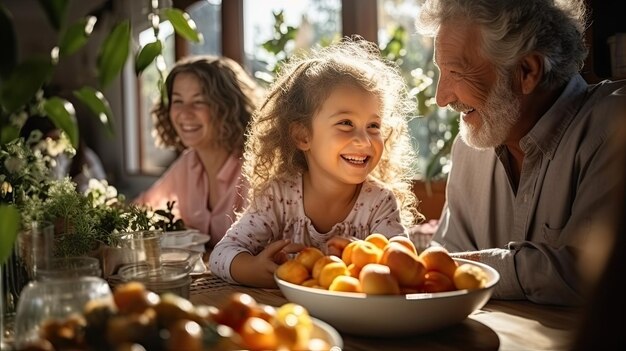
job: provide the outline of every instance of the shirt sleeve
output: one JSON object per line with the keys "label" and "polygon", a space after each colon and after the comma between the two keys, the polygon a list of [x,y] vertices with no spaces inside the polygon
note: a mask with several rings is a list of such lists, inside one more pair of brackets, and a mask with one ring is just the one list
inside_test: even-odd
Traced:
{"label": "shirt sleeve", "polygon": [[233,225],[228,230],[225,235],[217,244],[211,253],[209,260],[209,266],[212,273],[230,283],[239,284],[231,276],[230,268],[233,260],[239,253],[246,252],[252,255],[256,255],[264,249],[267,244],[279,239],[278,236],[280,232],[278,224],[279,219],[277,215],[281,210],[278,201],[275,201],[275,197],[271,192],[265,196],[261,196],[256,200],[253,207],[249,207]]}

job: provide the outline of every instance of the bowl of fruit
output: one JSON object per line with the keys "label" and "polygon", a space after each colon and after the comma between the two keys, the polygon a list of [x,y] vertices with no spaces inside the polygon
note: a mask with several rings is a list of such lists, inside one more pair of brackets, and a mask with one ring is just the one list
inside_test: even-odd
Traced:
{"label": "bowl of fruit", "polygon": [[443,247],[430,247],[418,253],[413,244],[408,238],[399,236],[388,239],[380,234],[372,234],[364,240],[353,241],[343,250],[341,257],[324,255],[320,250],[310,247],[304,249],[293,258],[280,265],[275,272],[275,279],[279,288],[288,301],[304,306],[311,315],[325,321],[342,332],[358,335],[386,337],[422,334],[442,329],[461,322],[470,314],[484,306],[490,298],[499,278],[498,272],[487,264],[451,257]]}
{"label": "bowl of fruit", "polygon": [[[16,351],[47,350],[72,350],[76,351],[121,350],[199,351],[218,350],[340,350],[343,346],[342,338],[333,327],[311,316],[305,308],[295,303],[288,303],[277,307],[257,303],[249,294],[233,293],[222,306],[194,305],[187,299],[171,293],[157,294],[149,290],[140,282],[131,282],[118,285],[112,293],[103,279],[82,277],[80,282],[87,285],[89,294],[83,294],[71,305],[71,309],[56,307],[53,300],[61,298],[71,300],[72,295],[66,292],[72,287],[83,287],[76,282],[66,281],[37,282],[46,286],[44,295],[39,294],[42,303],[27,303],[30,309],[22,308],[18,310],[18,327]],[[45,313],[51,309],[57,313]],[[68,289],[61,290],[63,283]]]}

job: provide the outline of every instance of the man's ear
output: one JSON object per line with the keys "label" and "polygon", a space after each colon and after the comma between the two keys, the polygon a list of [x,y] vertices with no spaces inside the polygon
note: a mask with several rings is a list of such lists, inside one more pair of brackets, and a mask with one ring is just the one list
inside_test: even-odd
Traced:
{"label": "man's ear", "polygon": [[519,85],[521,93],[525,95],[532,93],[542,80],[544,72],[543,57],[536,53],[530,53],[523,57],[520,63],[519,70]]}
{"label": "man's ear", "polygon": [[295,143],[296,147],[302,151],[306,151],[310,148],[309,141],[309,135],[308,131],[305,127],[298,123],[292,123],[289,129],[291,137]]}

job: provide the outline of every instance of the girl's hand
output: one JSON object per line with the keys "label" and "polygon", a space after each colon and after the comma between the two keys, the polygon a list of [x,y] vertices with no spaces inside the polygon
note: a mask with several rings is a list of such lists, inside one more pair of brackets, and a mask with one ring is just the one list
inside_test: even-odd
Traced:
{"label": "girl's hand", "polygon": [[288,258],[288,254],[296,253],[303,249],[304,245],[291,243],[290,239],[285,239],[271,243],[256,256],[251,255],[247,253],[242,253],[236,256],[231,265],[231,274],[234,280],[242,284],[252,286],[266,288],[277,288],[273,275],[276,268]]}
{"label": "girl's hand", "polygon": [[326,246],[326,255],[334,255],[341,258],[344,248],[351,242],[358,239],[354,237],[345,237],[335,236],[327,241]]}

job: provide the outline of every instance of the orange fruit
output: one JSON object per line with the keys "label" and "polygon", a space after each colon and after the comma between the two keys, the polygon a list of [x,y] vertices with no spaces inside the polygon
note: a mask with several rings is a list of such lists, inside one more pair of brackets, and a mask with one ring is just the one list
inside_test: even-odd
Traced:
{"label": "orange fruit", "polygon": [[422,286],[423,291],[430,293],[442,292],[455,290],[455,286],[452,280],[446,275],[440,272],[436,271],[430,271],[425,274],[425,280]]}
{"label": "orange fruit", "polygon": [[389,242],[388,238],[382,234],[378,233],[373,233],[369,235],[363,240],[370,242],[377,246],[379,249],[383,250],[385,247]]}
{"label": "orange fruit", "polygon": [[425,266],[427,271],[436,271],[440,272],[444,274],[451,280],[453,279],[455,270],[456,270],[457,266],[456,262],[452,258],[444,247],[438,246],[432,246],[425,249],[419,256]]}
{"label": "orange fruit", "polygon": [[301,263],[306,267],[309,272],[312,272],[313,267],[316,261],[320,258],[324,256],[324,253],[320,250],[314,247],[307,247],[296,254],[295,260]]}
{"label": "orange fruit", "polygon": [[425,278],[426,269],[423,262],[419,258],[403,245],[401,243],[391,242],[386,247],[381,258],[380,263],[386,265],[390,268],[391,273],[397,280],[401,286],[416,286],[422,283]]}
{"label": "orange fruit", "polygon": [[343,262],[339,257],[332,255],[330,256],[324,256],[318,259],[315,263],[312,270],[312,275],[313,279],[317,279],[319,282],[319,276],[322,269],[326,264],[333,262]]}
{"label": "orange fruit", "polygon": [[301,285],[307,287],[316,287],[314,286],[318,285],[318,281],[315,279],[311,278],[304,281]]}
{"label": "orange fruit", "polygon": [[347,266],[350,276],[357,278],[359,277],[359,272],[360,274],[361,267],[356,267],[355,264],[350,264]]}
{"label": "orange fruit", "polygon": [[318,279],[319,285],[323,287],[324,289],[328,289],[331,284],[336,277],[342,275],[349,276],[349,272],[344,262],[340,261],[341,262],[332,262],[327,264],[322,268]]}
{"label": "orange fruit", "polygon": [[413,242],[406,236],[402,235],[398,235],[388,239],[390,243],[395,242],[399,243],[403,245],[412,252],[417,255],[417,250]]}
{"label": "orange fruit", "polygon": [[465,263],[457,267],[453,277],[453,281],[456,289],[477,289],[485,287],[487,282],[488,278],[486,274],[483,269],[477,266],[470,264]]}
{"label": "orange fruit", "polygon": [[378,263],[382,255],[382,250],[378,248],[375,244],[365,241],[358,241],[358,244],[354,246],[352,250],[351,261],[357,268],[361,268],[370,263]]}
{"label": "orange fruit", "polygon": [[342,253],[341,259],[347,264],[345,265],[350,265],[352,262],[352,252],[354,247],[359,244],[361,240],[356,240],[358,241],[353,241],[348,244],[344,249]]}
{"label": "orange fruit", "polygon": [[303,264],[297,261],[293,260],[289,260],[282,264],[276,269],[276,273],[277,277],[288,282],[299,285],[309,278],[309,272]]}
{"label": "orange fruit", "polygon": [[361,283],[362,291],[367,294],[378,295],[395,295],[400,294],[400,288],[398,283],[394,276],[391,273],[389,267],[381,264],[371,263],[363,267],[360,273],[359,279]]}
{"label": "orange fruit", "polygon": [[359,279],[351,276],[340,275],[335,278],[330,285],[328,289],[330,291],[356,292],[362,292],[361,285]]}
{"label": "orange fruit", "polygon": [[246,347],[252,350],[270,350],[275,349],[278,344],[278,340],[273,325],[266,320],[256,317],[249,317],[244,323],[239,333]]}

